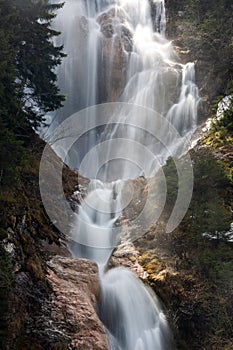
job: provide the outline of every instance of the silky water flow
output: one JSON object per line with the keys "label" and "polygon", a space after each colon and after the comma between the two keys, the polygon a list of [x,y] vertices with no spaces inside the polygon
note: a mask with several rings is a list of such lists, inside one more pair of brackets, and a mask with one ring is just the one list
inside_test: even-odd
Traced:
{"label": "silky water flow", "polygon": [[[62,33],[57,44],[63,44],[67,56],[58,70],[58,82],[62,92],[67,93],[67,100],[63,108],[46,117],[51,127],[43,131],[45,139],[49,139],[54,130],[67,118],[78,111],[85,111],[83,121],[88,126],[95,118],[98,128],[89,131],[75,143],[64,159],[60,148],[53,144],[54,149],[70,167],[79,169],[80,173],[90,179],[88,194],[80,204],[68,246],[73,256],[91,259],[99,265],[102,294],[99,309],[99,315],[106,328],[111,350],[166,350],[173,348],[172,339],[167,321],[158,300],[151,290],[147,287],[129,270],[122,268],[107,269],[108,262],[114,249],[122,240],[120,224],[123,205],[125,182],[143,176],[147,178],[154,176],[169,156],[178,156],[185,152],[183,145],[196,129],[199,98],[198,89],[195,83],[195,68],[193,63],[181,64],[170,42],[165,38],[166,22],[166,10],[163,0],[67,0],[54,22],[54,28]],[[106,126],[100,123],[101,113],[94,109],[89,113],[91,106],[119,101],[117,113],[113,111]],[[143,117],[142,109],[155,112],[162,118]],[[176,129],[178,133],[170,132],[169,124]],[[105,157],[116,161],[103,162]],[[100,148],[107,141],[107,148]],[[145,149],[152,155],[148,158]],[[92,171],[96,168],[100,170],[96,173]],[[155,14],[152,20],[152,7]],[[91,165],[81,167],[83,163]],[[117,141],[124,139],[126,143]],[[157,138],[152,134],[156,131]]]}

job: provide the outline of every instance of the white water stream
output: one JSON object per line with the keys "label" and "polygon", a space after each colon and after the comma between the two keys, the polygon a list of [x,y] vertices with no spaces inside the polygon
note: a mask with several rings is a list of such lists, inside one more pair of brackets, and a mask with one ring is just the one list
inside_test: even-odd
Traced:
{"label": "white water stream", "polygon": [[[91,179],[88,194],[80,207],[72,234],[73,243],[68,244],[73,256],[91,259],[98,263],[101,271],[102,299],[100,307],[100,316],[107,328],[111,350],[159,350],[172,349],[169,328],[158,301],[144,285],[129,271],[119,268],[103,272],[114,247],[120,242],[121,236],[115,235],[114,230],[123,208],[122,200],[124,184],[124,179],[134,179],[141,175],[148,178],[154,176],[169,156],[178,156],[186,152],[186,142],[197,126],[198,89],[195,83],[195,71],[193,62],[184,65],[179,62],[171,43],[165,37],[166,21],[164,0],[151,0],[156,11],[154,22],[151,17],[151,6],[149,0],[67,0],[55,21],[54,27],[62,32],[58,44],[64,44],[64,51],[68,54],[58,71],[59,83],[62,92],[67,93],[67,100],[63,108],[47,117],[51,124],[44,137],[48,139],[58,125],[71,115],[86,108],[105,102],[122,102],[109,116],[109,120],[101,124],[100,115],[95,109],[85,109],[82,130],[88,130],[93,120],[98,127],[86,132],[74,143],[66,158],[54,143],[54,149],[71,167],[79,169],[81,174]],[[149,114],[153,110],[158,117],[153,119]],[[143,115],[142,107],[147,108],[148,114]]]}

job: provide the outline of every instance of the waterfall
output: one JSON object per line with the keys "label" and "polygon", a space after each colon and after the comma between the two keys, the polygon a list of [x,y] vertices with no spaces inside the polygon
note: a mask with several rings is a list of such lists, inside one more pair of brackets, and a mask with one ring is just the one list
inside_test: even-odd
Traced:
{"label": "waterfall", "polygon": [[102,270],[103,270],[111,255],[113,248],[116,247],[119,242],[119,237],[115,236],[112,229],[121,212],[121,182],[116,182],[108,184],[104,184],[100,181],[92,180],[89,186],[89,192],[79,209],[78,215],[76,217],[72,238],[72,242],[68,246],[74,257],[75,256],[82,257],[97,261]]}
{"label": "waterfall", "polygon": [[[44,136],[64,162],[91,180],[89,186],[87,195],[80,205],[74,221],[68,246],[74,257],[84,257],[95,261],[99,264],[102,291],[99,314],[106,327],[111,350],[156,350],[172,349],[169,327],[158,301],[144,285],[130,272],[121,268],[105,270],[113,250],[122,240],[121,214],[130,201],[124,194],[127,180],[142,176],[147,179],[155,176],[169,156],[178,157],[187,151],[187,142],[197,127],[197,109],[200,98],[195,81],[195,69],[193,63],[181,64],[170,42],[165,37],[166,23],[165,0],[67,0],[54,22],[54,28],[62,33],[57,44],[63,44],[67,56],[58,70],[58,82],[62,92],[67,93],[67,99],[63,108],[47,116],[50,127],[44,131]],[[151,16],[151,5],[155,11],[154,22]],[[160,214],[158,209],[158,214],[154,215],[154,221]],[[61,126],[63,131],[55,132]],[[143,215],[143,220],[147,222],[147,217]]]}
{"label": "waterfall", "polygon": [[[121,110],[110,113],[106,128],[100,127],[101,113],[94,115],[94,110],[89,109],[84,116],[83,129],[87,130],[87,134],[72,146],[65,160],[58,149],[64,149],[62,141],[56,151],[71,167],[79,169],[84,158],[92,150],[92,163],[101,163],[101,152],[95,146],[109,140],[122,138],[134,141],[140,140],[140,144],[150,149],[154,156],[149,165],[151,172],[147,176],[154,176],[156,170],[154,166],[155,158],[163,165],[169,156],[178,156],[187,151],[186,145],[197,125],[197,109],[199,101],[198,89],[195,83],[195,71],[193,63],[182,64],[178,62],[177,56],[171,44],[165,37],[166,22],[164,0],[152,0],[156,10],[154,24],[151,18],[151,7],[148,0],[103,0],[99,1],[73,0],[67,0],[55,21],[54,27],[62,33],[57,44],[64,44],[64,51],[68,54],[58,69],[59,84],[62,92],[67,93],[67,100],[63,108],[47,117],[50,125],[44,137],[49,138],[58,125],[75,113],[89,107],[108,102],[122,102]],[[113,170],[109,169],[110,163],[97,174],[98,179],[110,181],[122,178],[134,178],[144,173],[127,162],[118,160],[118,164],[111,164]],[[144,116],[140,121],[136,111],[130,111],[127,104],[149,108],[153,110],[165,119],[178,132],[168,131],[166,121],[161,127],[160,116],[151,121],[151,117]],[[133,157],[135,142],[127,145],[129,158]],[[116,144],[112,142],[109,146],[109,154],[115,153]],[[151,137],[150,132],[154,135],[159,126],[161,134]],[[125,146],[119,146],[118,159],[123,158],[120,149]],[[92,174],[85,172],[84,176],[92,178]],[[99,126],[91,129],[93,121]],[[160,142],[166,147],[157,146]],[[148,133],[147,123],[151,125]],[[111,119],[117,126],[111,125]],[[145,154],[141,154],[141,158],[145,158]]]}
{"label": "waterfall", "polygon": [[73,241],[68,245],[74,257],[84,257],[96,261],[99,267],[101,287],[101,294],[99,306],[99,316],[106,327],[111,350],[171,350],[173,347],[172,339],[168,324],[165,317],[158,300],[151,290],[142,283],[133,273],[126,269],[120,268],[114,268],[105,272],[106,266],[114,248],[119,242],[119,237],[115,236],[113,228],[121,212],[121,204],[122,182],[118,181],[110,184],[103,184],[102,182],[93,180],[90,184],[89,192],[84,201],[80,207],[77,217],[77,223],[74,228],[73,237]]}
{"label": "waterfall", "polygon": [[100,308],[100,317],[104,323],[108,325],[108,329],[110,336],[111,348],[115,350],[172,350],[172,344],[166,319],[157,299],[132,272],[122,268],[116,268],[109,271],[104,275],[102,280],[103,288],[103,293]]}
{"label": "waterfall", "polygon": [[[58,82],[62,92],[68,96],[63,108],[48,116],[48,121],[52,121],[47,136],[65,119],[80,110],[100,103],[121,101],[151,108],[162,115],[169,118],[173,122],[170,111],[181,97],[184,105],[189,104],[188,98],[192,96],[195,110],[199,102],[198,91],[195,84],[195,77],[193,63],[188,63],[184,65],[180,64],[171,43],[165,37],[166,20],[164,0],[153,0],[156,11],[154,23],[151,18],[151,8],[148,0],[100,0],[96,1],[78,0],[67,0],[63,9],[58,14],[54,22],[54,28],[62,33],[56,40],[56,45],[64,45],[64,51],[67,55],[62,64],[58,69]],[[187,114],[185,122],[192,119],[192,123],[188,123],[187,131],[191,131],[197,126],[197,114],[192,110],[186,110]],[[181,94],[186,83],[185,74],[192,71],[189,77],[190,82],[189,86],[194,85],[187,94]],[[178,126],[175,119],[174,124]]]}

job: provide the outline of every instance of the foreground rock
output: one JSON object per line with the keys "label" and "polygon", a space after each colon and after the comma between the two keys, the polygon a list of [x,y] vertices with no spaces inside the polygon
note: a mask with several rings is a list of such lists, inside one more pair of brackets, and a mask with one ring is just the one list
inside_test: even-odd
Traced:
{"label": "foreground rock", "polygon": [[[30,274],[23,272],[19,272],[17,277],[15,293],[12,298],[12,305],[11,310],[13,315],[10,326],[12,330],[11,339],[8,345],[9,350],[13,348],[19,349],[42,350],[72,350],[76,349],[95,350],[108,350],[109,346],[104,327],[98,317],[96,312],[98,299],[100,291],[98,276],[98,269],[96,264],[85,259],[76,259],[58,256],[54,256],[48,263],[46,282],[32,280]],[[17,320],[20,320],[21,325],[19,329]]]}
{"label": "foreground rock", "polygon": [[69,344],[69,349],[85,349],[106,350],[109,348],[104,328],[96,313],[97,305],[97,300],[100,292],[98,276],[98,268],[94,263],[84,259],[76,259],[60,257],[56,256],[49,263],[49,272],[48,279],[51,283],[53,291],[52,300],[50,304],[51,310],[51,321],[60,332],[64,333]]}

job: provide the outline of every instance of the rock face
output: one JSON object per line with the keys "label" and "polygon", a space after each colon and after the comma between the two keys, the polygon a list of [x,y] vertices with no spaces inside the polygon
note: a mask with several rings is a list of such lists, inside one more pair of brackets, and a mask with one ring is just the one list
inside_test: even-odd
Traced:
{"label": "rock face", "polygon": [[83,259],[75,259],[56,256],[49,262],[48,279],[52,286],[53,291],[52,296],[52,302],[50,302],[51,314],[51,322],[59,332],[63,333],[68,344],[67,349],[86,349],[105,350],[109,349],[107,338],[103,326],[96,313],[98,296],[100,291],[99,286],[97,265],[90,261]]}
{"label": "rock face", "polygon": [[109,264],[109,268],[123,266],[129,269],[133,272],[140,278],[143,280],[146,280],[148,276],[147,272],[141,266],[138,261],[139,257],[139,253],[132,242],[125,242],[117,247],[117,248],[111,257]]}
{"label": "rock face", "polygon": [[98,276],[98,269],[96,264],[85,259],[76,259],[58,256],[55,256],[47,262],[47,275],[45,281],[37,280],[32,279],[30,274],[26,272],[19,272],[16,279],[16,286],[15,291],[11,299],[11,317],[10,328],[12,331],[11,336],[6,348],[8,350],[12,349],[49,350],[72,350],[76,349],[91,350],[109,350],[108,342],[104,327],[96,314],[98,296],[100,291]]}
{"label": "rock face", "polygon": [[118,12],[116,17],[115,9],[110,9],[109,11],[102,14],[96,19],[99,24],[102,35],[102,50],[103,64],[101,84],[99,88],[101,92],[101,100],[110,101],[116,101],[119,97],[125,84],[126,78],[127,52],[131,52],[133,44],[132,40],[132,36],[129,30],[124,23],[124,16],[119,13]]}

